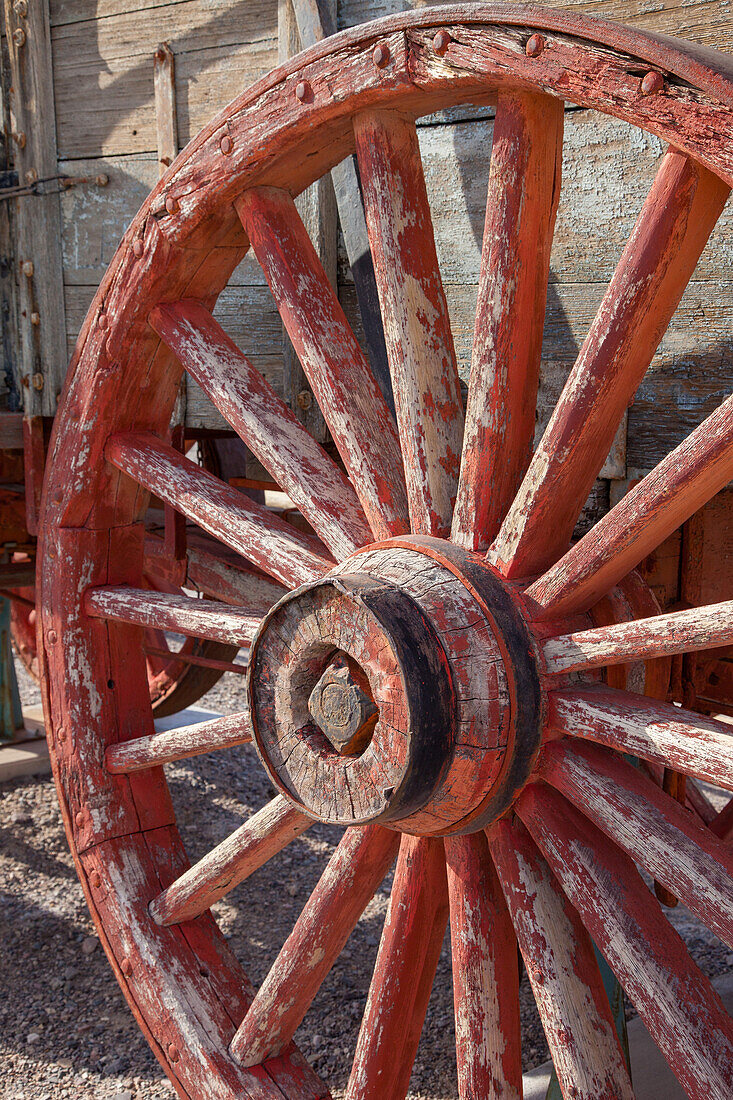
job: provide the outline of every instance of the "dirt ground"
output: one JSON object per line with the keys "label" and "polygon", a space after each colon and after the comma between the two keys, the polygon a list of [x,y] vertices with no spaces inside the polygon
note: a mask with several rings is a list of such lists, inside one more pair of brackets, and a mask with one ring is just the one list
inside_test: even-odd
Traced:
{"label": "dirt ground", "polygon": [[[50,776],[12,781],[0,786],[0,1100],[156,1100],[174,1095],[131,1016],[94,933],[66,844]],[[215,914],[254,982],[261,981],[315,884],[341,831],[315,826],[219,904]],[[322,988],[296,1039],[319,1073],[330,1083],[335,1098],[342,1097],[382,926],[390,883],[388,878],[376,895]],[[268,800],[273,793],[252,749],[246,747],[202,757],[167,768],[182,834],[192,859],[199,857]],[[452,993],[449,944],[446,938],[408,1096],[417,1100],[452,1100],[456,1096]],[[701,968],[712,977],[733,968],[733,954],[680,905],[670,915]],[[521,989],[525,1070],[549,1057],[526,976]],[[227,675],[199,705],[223,712],[237,709],[242,677]],[[22,688],[25,703],[37,701],[36,688],[25,679]]]}

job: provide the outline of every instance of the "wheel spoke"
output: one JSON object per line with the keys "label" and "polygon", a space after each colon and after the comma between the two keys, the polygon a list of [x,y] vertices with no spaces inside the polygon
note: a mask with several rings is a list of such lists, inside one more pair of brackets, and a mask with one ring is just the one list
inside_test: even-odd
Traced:
{"label": "wheel spoke", "polygon": [[729,194],[728,186],[706,169],[671,149],[665,156],[611,282],[517,496],[505,520],[491,553],[495,562],[509,577],[530,576],[548,568],[567,550],[577,519],[606,457],[625,410],[637,388],[668,325]]}
{"label": "wheel spoke", "polygon": [[516,938],[484,834],[478,833],[460,837],[447,837],[445,842],[450,911],[459,1095],[461,1100],[522,1100],[521,1038],[519,1004],[519,982]]}
{"label": "wheel spoke", "polygon": [[666,703],[653,701],[632,693],[595,685],[585,688],[578,687],[549,693],[548,729],[557,734],[564,734],[592,741],[699,778],[733,791],[733,728],[729,725]]}
{"label": "wheel spoke", "polygon": [[571,805],[548,786],[526,788],[517,802],[517,810],[597,945],[606,958],[691,1100],[708,1100],[712,1096],[730,1096],[733,1083],[733,1024],[708,978],[703,975],[691,959],[682,939],[667,921],[657,900],[645,885],[632,861]]}
{"label": "wheel spoke", "polygon": [[[236,605],[246,605],[252,611],[264,615],[288,590],[255,568],[236,553],[198,529],[191,527],[187,532],[186,571],[178,586],[197,588],[208,596]],[[169,572],[163,539],[148,532],[145,538],[143,575],[157,583],[166,580]]]}
{"label": "wheel spoke", "polygon": [[87,590],[84,601],[86,613],[95,617],[145,626],[152,626],[195,637],[203,638],[239,646],[248,646],[256,633],[261,617],[239,608],[231,608],[217,602],[181,595],[172,595],[124,586],[106,586]]}
{"label": "wheel spoke", "polygon": [[546,746],[539,763],[539,775],[576,805],[578,809],[679,899],[724,942],[733,948],[733,853],[705,827],[698,825],[686,810],[619,755],[597,745],[559,741]]}
{"label": "wheel spoke", "polygon": [[528,589],[528,595],[541,607],[544,619],[566,616],[589,608],[686,520],[724,487],[733,476],[733,395],[704,421],[585,535],[573,548]]}
{"label": "wheel spoke", "polygon": [[262,267],[291,340],[376,538],[384,538],[403,533],[408,529],[403,467],[394,421],[289,194],[278,188],[264,187],[246,191],[236,206],[257,258]]}
{"label": "wheel spoke", "polygon": [[232,1054],[244,1065],[253,1066],[279,1054],[289,1043],[366,906],[371,899],[394,859],[399,842],[398,833],[372,825],[362,829],[351,829],[346,832],[255,998],[231,1045]]}
{"label": "wheel spoke", "polygon": [[551,247],[560,188],[564,105],[562,100],[544,96],[508,92],[500,95],[494,124],[488,194],[461,470],[451,539],[470,550],[485,550],[495,537],[525,474],[532,450]]}
{"label": "wheel spoke", "polygon": [[159,306],[149,318],[151,324],[229,423],[309,521],[314,529],[337,558],[345,558],[374,538],[352,486],[341,471],[223,330],[200,302],[185,301]]}
{"label": "wheel spoke", "polygon": [[106,770],[112,774],[124,774],[188,758],[215,750],[227,748],[251,742],[252,738],[249,713],[244,712],[229,716],[136,738],[132,740],[114,745],[107,750],[105,760]]}
{"label": "wheel spoke", "polygon": [[733,642],[733,600],[722,603],[687,609],[680,611],[591,629],[553,638],[544,643],[543,651],[547,672],[555,674],[621,664],[634,660],[643,660],[727,646]]}
{"label": "wheel spoke", "polygon": [[313,819],[303,814],[282,796],[277,796],[220,844],[178,878],[150,903],[150,913],[158,924],[169,925],[191,920],[203,913],[258,869],[313,824]]}
{"label": "wheel spoke", "polygon": [[491,852],[508,905],[563,1094],[581,1100],[633,1100],[633,1092],[592,943],[573,908],[562,893],[547,865],[521,823],[504,818],[487,830]]}
{"label": "wheel spoke", "polygon": [[383,112],[357,115],[354,127],[366,217],[383,319],[405,469],[412,531],[442,537],[449,533],[456,493],[463,434],[462,399],[446,301],[439,270],[431,217],[415,125],[398,114]]}
{"label": "wheel spoke", "polygon": [[443,841],[403,835],[388,910],[360,1032],[347,1092],[347,1100],[370,1100],[378,1095],[381,1100],[404,1100],[448,918],[448,906]]}
{"label": "wheel spoke", "polygon": [[287,586],[294,587],[317,579],[330,569],[333,563],[323,556],[321,544],[315,538],[302,534],[269,511],[187,459],[152,435],[143,432],[111,437],[104,452],[110,462],[147,489],[186,515],[215,537],[238,552]]}

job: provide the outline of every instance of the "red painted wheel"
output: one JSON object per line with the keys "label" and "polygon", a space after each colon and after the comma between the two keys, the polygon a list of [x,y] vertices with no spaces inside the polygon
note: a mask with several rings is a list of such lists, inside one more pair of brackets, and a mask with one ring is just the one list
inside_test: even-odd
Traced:
{"label": "red painted wheel", "polygon": [[[292,1035],[395,855],[394,886],[347,1089],[348,1100],[405,1096],[446,922],[451,923],[460,1097],[522,1095],[516,952],[519,941],[565,1095],[594,1099],[633,1095],[590,940],[604,953],[690,1097],[722,1100],[733,1092],[733,1023],[634,866],[637,861],[733,948],[733,856],[671,797],[624,760],[624,753],[733,789],[729,728],[649,697],[658,657],[732,642],[732,605],[656,616],[633,566],[733,476],[733,399],[729,400],[571,548],[574,525],[624,412],[728,196],[733,176],[733,72],[725,59],[561,11],[464,7],[415,12],[342,34],[279,69],[239,98],[190,145],[149,198],[127,234],[85,321],[56,426],[46,487],[42,547],[42,636],[55,773],[71,842],[99,932],[126,997],[182,1097],[324,1097],[328,1090],[294,1049]],[[564,99],[628,120],[671,144],[545,435],[530,460],[551,237],[558,195]],[[477,98],[497,105],[466,426],[413,117]],[[291,197],[356,148],[397,405],[395,425],[299,220]],[[207,909],[316,820],[346,825],[344,837],[259,991],[253,991]],[[261,265],[343,461],[346,474],[313,441],[210,316],[215,299],[250,245]],[[154,737],[141,638],[149,625],[250,648],[247,709],[203,726]],[[187,865],[160,764],[252,738],[278,795],[194,867]],[[151,592],[142,587],[146,494],[165,500],[268,577],[237,606]],[[303,535],[163,443],[182,367],[193,376],[306,517],[317,535]]]}
{"label": "red painted wheel", "polygon": [[[205,639],[186,638],[177,646],[171,643],[162,630],[150,627],[144,631],[143,642],[151,703],[156,717],[172,714],[192,705],[214,686],[227,669],[231,667],[238,651],[236,647]],[[39,681],[36,619],[35,588],[28,587],[14,590],[11,602],[11,634],[16,654],[31,677]],[[154,574],[144,579],[144,585],[155,590],[161,586],[161,579]]]}

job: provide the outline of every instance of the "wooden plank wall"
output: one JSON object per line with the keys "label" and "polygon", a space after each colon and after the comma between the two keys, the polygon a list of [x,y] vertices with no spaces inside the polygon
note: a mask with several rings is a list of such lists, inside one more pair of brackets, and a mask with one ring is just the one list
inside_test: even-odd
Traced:
{"label": "wooden plank wall", "polygon": [[[566,110],[563,188],[553,249],[544,344],[537,433],[542,432],[653,178],[663,150],[661,141],[625,124],[590,111]],[[588,506],[585,525],[624,493],[627,483],[652,467],[733,390],[733,202],[725,210],[672,323],[629,412],[627,434],[622,430]],[[437,232],[438,249],[463,379],[468,375],[492,131],[491,119],[421,126],[420,141]],[[729,52],[733,51],[733,15],[729,5],[703,0],[650,5],[638,0],[543,0],[548,7],[561,7],[630,23],[652,31],[673,34]],[[435,6],[422,0],[340,0],[340,27],[411,8]],[[347,284],[341,292],[348,300],[353,293]],[[341,281],[348,282],[348,272],[342,270]]]}
{"label": "wooden plank wall", "polygon": [[[60,172],[78,176],[109,176],[107,188],[76,188],[62,195],[64,281],[69,355],[95,291],[123,233],[158,176],[153,57],[158,44],[167,41],[175,56],[178,143],[182,148],[230,99],[277,64],[277,0],[127,0],[51,0],[51,28]],[[268,379],[280,388],[282,371],[279,319],[258,267],[250,260],[244,260],[218,305],[217,316]],[[188,422],[217,426],[223,423],[193,382],[188,389]],[[257,318],[256,324],[246,324],[247,315]]]}
{"label": "wooden plank wall", "polygon": [[[73,175],[109,175],[108,188],[77,188],[62,197],[65,302],[69,350],[117,241],[157,177],[152,55],[160,41],[168,40],[175,55],[179,134],[181,145],[242,88],[277,61],[277,0],[180,0],[165,4],[151,0],[51,0],[51,32],[60,170]],[[662,151],[659,141],[586,111],[567,111],[564,187],[552,260],[538,431],[543,427],[643,199]],[[733,388],[732,251],[725,243],[732,216],[727,210],[629,414],[627,439],[621,439],[605,472],[617,481],[597,486],[595,506],[604,506],[625,487],[625,480],[650,467]],[[431,120],[421,127],[421,144],[438,231],[438,245],[463,377],[467,379],[492,129],[491,118],[443,124]],[[280,323],[258,267],[246,259],[220,301],[218,316],[242,348],[279,390],[282,386]],[[660,11],[639,0],[575,2],[556,5],[604,15],[733,50],[733,19],[727,6],[708,0],[667,0]],[[423,3],[400,0],[339,0],[340,27]],[[188,399],[188,422],[213,426],[222,423],[193,384]],[[359,324],[353,286],[342,254],[339,272],[340,294],[357,331]]]}

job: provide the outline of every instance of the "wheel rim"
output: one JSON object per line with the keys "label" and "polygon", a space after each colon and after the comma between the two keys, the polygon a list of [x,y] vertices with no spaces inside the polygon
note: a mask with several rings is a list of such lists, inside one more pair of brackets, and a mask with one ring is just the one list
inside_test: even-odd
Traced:
{"label": "wheel rim", "polygon": [[[261,82],[209,126],[166,175],[129,230],[85,321],[56,425],[45,496],[42,547],[42,630],[55,775],[82,882],[114,970],[155,1052],[183,1096],[321,1097],[328,1092],[292,1045],[292,1033],[396,854],[395,882],[349,1082],[348,1099],[405,1095],[446,923],[451,922],[460,1097],[521,1094],[516,945],[519,941],[563,1089],[583,1097],[633,1095],[589,937],[603,950],[690,1097],[727,1096],[733,1079],[733,1024],[633,867],[636,859],[732,946],[733,862],[727,850],[620,754],[733,788],[733,760],[719,724],[629,691],[634,663],[647,663],[646,691],[656,663],[674,653],[731,643],[731,605],[650,618],[650,598],[631,571],[646,553],[733,476],[733,412],[728,401],[586,536],[568,550],[575,522],[632,394],[727,198],[732,176],[728,132],[733,85],[717,63],[644,35],[560,13],[485,9],[421,12],[342,35]],[[534,458],[526,394],[535,395],[562,137],[561,95],[635,123],[672,142],[608,293],[615,325],[596,320]],[[492,95],[498,102],[466,428],[415,131],[409,116]],[[357,150],[396,400],[399,434],[318,263],[290,197],[353,149]],[[363,823],[349,828],[260,990],[255,995],[207,909],[310,825],[314,818]],[[152,625],[254,649],[248,680],[252,711],[154,738],[139,630]],[[346,474],[313,443],[211,317],[210,310],[250,242],[263,269],[342,459]],[[283,792],[192,869],[187,867],[160,763],[251,739],[251,717],[261,756]],[[273,578],[242,607],[154,594],[141,589],[143,486]],[[163,444],[182,365],[198,381],[310,522],[314,536],[291,529]],[[356,680],[340,686],[339,706],[379,709],[376,725],[362,722],[343,754],[314,735],[310,705],[335,652]],[[304,800],[331,769],[377,789],[377,800],[351,818],[338,797]],[[299,679],[281,687],[277,723],[267,682],[285,674],[269,625],[290,613]],[[406,672],[410,652],[422,653],[433,693],[422,697]],[[282,729],[302,754],[302,773],[283,775]],[[454,636],[477,620],[478,649],[463,661]],[[413,558],[442,586],[439,601],[415,585]],[[512,346],[513,382],[491,365]],[[415,748],[422,781],[409,787]]]}

